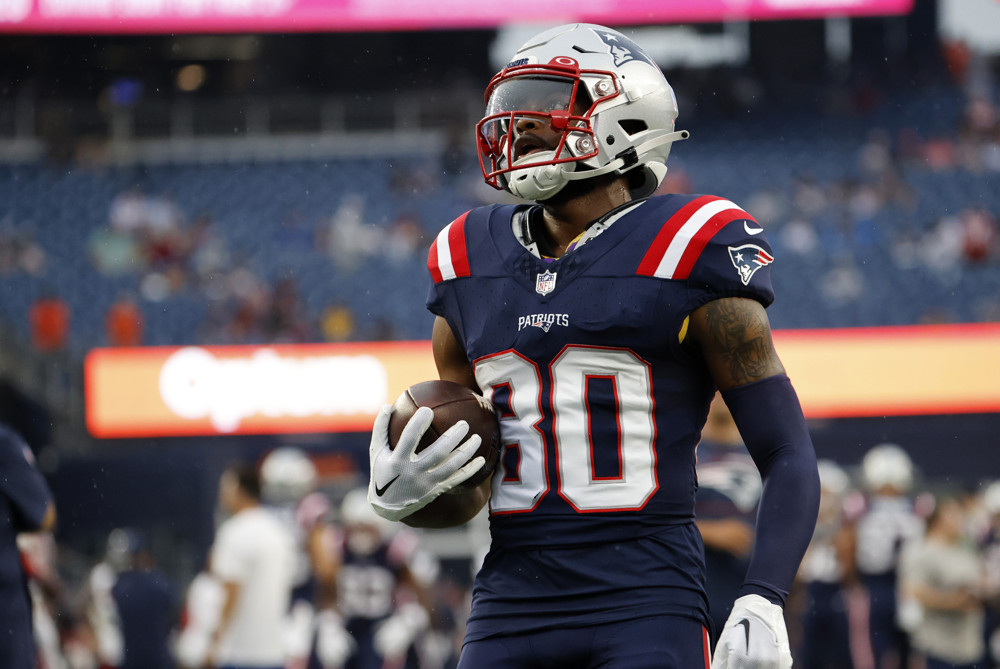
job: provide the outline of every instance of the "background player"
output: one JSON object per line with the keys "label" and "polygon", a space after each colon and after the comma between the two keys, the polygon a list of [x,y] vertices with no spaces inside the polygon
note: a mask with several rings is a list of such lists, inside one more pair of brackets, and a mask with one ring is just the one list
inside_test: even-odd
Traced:
{"label": "background player", "polygon": [[329,521],[332,509],[328,497],[318,490],[318,479],[315,465],[302,449],[286,446],[270,451],[261,464],[262,498],[278,516],[295,539],[296,551],[288,625],[286,669],[303,669],[309,665],[316,641],[317,611],[333,606],[336,590],[337,557],[336,552],[337,532]]}
{"label": "background player", "polygon": [[646,199],[661,185],[670,144],[688,135],[672,127],[678,111],[672,90],[649,56],[622,34],[597,26],[581,24],[557,27],[529,40],[487,88],[487,115],[477,126],[478,149],[486,182],[541,205],[492,206],[469,211],[442,231],[431,248],[428,265],[434,282],[427,305],[437,316],[431,338],[439,376],[482,391],[499,409],[505,452],[492,481],[460,494],[444,495],[483,466],[481,457],[468,461],[479,442],[460,421],[416,457],[414,447],[434,414],[418,409],[392,450],[387,441],[388,406],[381,411],[372,430],[370,501],[380,515],[415,525],[464,522],[490,501],[492,547],[477,578],[460,667],[693,667],[709,661],[701,540],[694,523],[694,450],[715,389],[719,388],[764,479],[755,553],[716,651],[714,666],[789,667],[791,658],[781,609],[814,526],[819,496],[815,457],[797,398],[773,348],[764,307],[773,300],[769,277],[770,249],[753,217],[723,198],[668,195]]}
{"label": "background player", "polygon": [[908,454],[897,444],[883,443],[875,446],[866,453],[861,464],[862,484],[867,495],[867,505],[853,525],[856,556],[855,565],[860,579],[867,592],[869,604],[868,619],[872,660],[876,669],[883,669],[908,666],[909,636],[901,626],[897,595],[899,559],[906,547],[923,536],[924,520],[916,511],[910,494],[914,481],[914,466]]}
{"label": "background player", "polygon": [[22,532],[49,531],[54,528],[56,516],[51,493],[45,479],[36,467],[33,453],[23,439],[9,428],[0,426],[0,496],[0,600],[5,604],[0,610],[0,666],[12,669],[34,669],[37,655],[32,629],[31,601],[17,543],[17,535]]}
{"label": "background player", "polygon": [[418,537],[412,530],[392,530],[385,521],[374,513],[366,498],[366,489],[356,489],[346,495],[341,506],[341,519],[344,534],[337,580],[338,607],[346,628],[356,644],[345,666],[351,669],[380,669],[387,667],[414,669],[420,665],[416,643],[430,623],[430,588],[438,574],[439,568],[436,559],[421,548]]}
{"label": "background player", "polygon": [[221,585],[221,611],[209,656],[215,667],[275,669],[283,667],[286,655],[285,624],[289,608],[294,561],[294,537],[273,513],[260,505],[261,489],[259,473],[254,466],[234,465],[224,472],[220,480],[219,500],[222,507],[231,514],[219,527],[210,555],[210,571]]}

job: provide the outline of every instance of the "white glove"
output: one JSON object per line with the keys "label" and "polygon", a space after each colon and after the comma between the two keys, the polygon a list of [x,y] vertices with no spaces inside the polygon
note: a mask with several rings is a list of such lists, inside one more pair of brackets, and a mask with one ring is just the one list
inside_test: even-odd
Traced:
{"label": "white glove", "polygon": [[344,665],[354,651],[356,644],[353,638],[344,627],[341,616],[333,610],[326,609],[317,613],[317,625],[316,650],[317,658],[325,669],[338,669]]}
{"label": "white glove", "polygon": [[789,669],[793,663],[782,608],[757,595],[746,595],[735,600],[732,611],[723,628],[713,656],[711,669]]}
{"label": "white glove", "polygon": [[415,454],[416,447],[433,420],[433,411],[426,407],[419,408],[410,419],[402,432],[394,450],[389,448],[388,429],[391,406],[387,404],[382,407],[374,423],[370,447],[370,482],[368,492],[368,500],[378,515],[392,521],[400,520],[424,507],[441,494],[447,492],[471,477],[486,464],[482,456],[469,460],[481,444],[481,437],[474,435],[462,442],[469,430],[468,422],[460,421],[447,430],[419,454]]}
{"label": "white glove", "polygon": [[374,648],[385,659],[402,659],[415,640],[418,634],[429,626],[429,616],[423,607],[415,603],[408,603],[403,605],[391,616],[379,624],[375,630],[373,641]]}

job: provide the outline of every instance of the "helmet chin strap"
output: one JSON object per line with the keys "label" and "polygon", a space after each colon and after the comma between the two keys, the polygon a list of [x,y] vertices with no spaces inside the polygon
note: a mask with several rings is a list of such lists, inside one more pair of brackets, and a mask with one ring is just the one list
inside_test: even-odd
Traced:
{"label": "helmet chin strap", "polygon": [[[629,152],[629,156],[617,157],[606,165],[599,168],[577,172],[571,171],[575,164],[571,162],[557,165],[543,165],[513,170],[507,180],[506,190],[516,196],[525,199],[539,201],[544,200],[558,193],[569,181],[587,179],[609,173],[625,167],[647,152],[660,146],[688,138],[690,133],[684,129],[651,139],[636,147],[634,152]],[[540,154],[533,154],[522,158],[527,162],[538,159]]]}
{"label": "helmet chin strap", "polygon": [[[616,171],[626,166],[627,160],[623,157],[617,157],[601,168],[576,172],[568,172],[563,175],[567,180],[577,180],[586,179]],[[686,139],[691,135],[686,129],[651,139],[635,147],[635,155],[640,156],[653,149],[666,144]]]}

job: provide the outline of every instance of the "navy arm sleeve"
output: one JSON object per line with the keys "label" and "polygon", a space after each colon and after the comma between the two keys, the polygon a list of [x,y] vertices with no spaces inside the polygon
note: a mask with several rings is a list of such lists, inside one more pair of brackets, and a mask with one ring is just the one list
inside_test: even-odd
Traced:
{"label": "navy arm sleeve", "polygon": [[758,594],[772,602],[783,606],[815,527],[819,504],[820,487],[815,453],[797,396],[787,376],[779,375],[724,391],[722,395],[760,472],[764,485],[757,518],[755,547],[744,583],[738,595]]}

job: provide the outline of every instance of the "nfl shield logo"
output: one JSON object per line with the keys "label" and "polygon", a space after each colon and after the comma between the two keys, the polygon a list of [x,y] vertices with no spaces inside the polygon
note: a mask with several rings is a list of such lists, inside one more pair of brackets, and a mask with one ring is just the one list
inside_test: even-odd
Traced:
{"label": "nfl shield logo", "polygon": [[556,283],[557,274],[550,271],[546,271],[537,275],[536,284],[536,292],[541,295],[545,295],[553,291]]}

